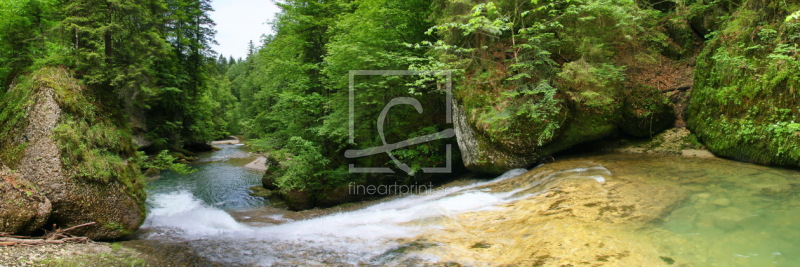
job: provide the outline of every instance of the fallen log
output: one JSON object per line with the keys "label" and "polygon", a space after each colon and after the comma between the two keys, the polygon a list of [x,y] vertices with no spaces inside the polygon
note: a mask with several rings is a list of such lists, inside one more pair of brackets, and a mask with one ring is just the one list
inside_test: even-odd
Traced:
{"label": "fallen log", "polygon": [[70,237],[58,239],[51,240],[45,239],[34,239],[18,238],[4,237],[0,237],[0,246],[10,246],[25,245],[32,246],[48,244],[64,244],[89,243],[91,240],[85,237]]}
{"label": "fallen log", "polygon": [[49,244],[64,244],[89,243],[93,241],[85,237],[76,237],[68,234],[69,231],[79,228],[97,224],[93,222],[82,224],[63,229],[59,229],[54,225],[52,231],[49,231],[44,235],[40,237],[18,236],[0,232],[0,247],[15,246],[21,245],[24,246],[33,246]]}

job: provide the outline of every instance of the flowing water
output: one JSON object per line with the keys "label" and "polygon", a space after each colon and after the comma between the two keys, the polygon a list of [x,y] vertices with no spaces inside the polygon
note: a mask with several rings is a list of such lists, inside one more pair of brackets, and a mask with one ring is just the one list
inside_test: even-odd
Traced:
{"label": "flowing water", "polygon": [[468,265],[574,265],[647,266],[798,266],[800,260],[800,172],[722,160],[611,154],[568,157],[530,170],[516,169],[493,179],[457,182],[423,194],[399,196],[341,211],[335,207],[315,213],[295,213],[272,207],[264,200],[248,195],[248,187],[260,184],[260,174],[240,167],[252,159],[239,145],[225,145],[222,150],[210,153],[194,166],[199,172],[187,175],[164,172],[162,178],[149,184],[148,217],[138,236],[144,241],[178,243],[204,258],[222,265],[401,265],[451,262]]}

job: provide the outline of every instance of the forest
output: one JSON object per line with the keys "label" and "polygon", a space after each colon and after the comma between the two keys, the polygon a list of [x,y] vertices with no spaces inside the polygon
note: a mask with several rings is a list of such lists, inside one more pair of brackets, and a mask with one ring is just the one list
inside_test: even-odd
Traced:
{"label": "forest", "polygon": [[[388,155],[353,160],[344,157],[344,150],[381,145],[372,120],[392,97],[412,96],[423,100],[426,113],[421,115],[410,108],[398,108],[390,114],[386,140],[401,140],[441,131],[451,126],[443,121],[444,90],[438,77],[359,77],[355,139],[348,140],[348,73],[352,70],[454,70],[454,100],[469,114],[468,123],[479,133],[478,146],[498,146],[509,162],[495,162],[490,148],[480,156],[465,155],[467,169],[498,174],[512,166],[523,167],[576,145],[614,135],[649,137],[671,126],[675,115],[695,129],[708,128],[714,115],[685,120],[681,110],[673,113],[669,97],[658,92],[691,85],[692,77],[667,77],[693,71],[698,57],[710,57],[721,64],[759,66],[770,62],[748,62],[754,54],[766,55],[765,60],[786,63],[784,70],[763,73],[773,86],[794,85],[798,79],[790,74],[797,66],[797,3],[724,0],[668,1],[624,0],[570,1],[393,1],[387,0],[279,1],[280,13],[270,24],[274,33],[250,45],[247,58],[227,58],[211,50],[215,33],[209,0],[87,1],[26,0],[4,1],[0,57],[3,88],[24,85],[33,76],[49,76],[47,72],[64,71],[86,87],[85,98],[98,107],[104,121],[114,134],[134,139],[134,149],[153,155],[172,150],[174,158],[209,149],[206,142],[232,135],[248,136],[257,150],[268,152],[273,168],[264,178],[276,188],[324,194],[348,183],[387,178],[348,172],[347,165],[394,166]],[[408,183],[435,180],[437,176],[418,172],[425,166],[442,166],[446,139],[395,150],[396,157],[418,174],[388,178]],[[800,147],[774,138],[766,155],[722,148],[727,157],[753,158],[757,162],[796,166]],[[779,129],[761,129],[757,118],[742,118],[696,133],[700,140],[712,139],[726,129],[759,135],[793,133],[798,124],[781,120]],[[100,146],[63,151],[87,158],[110,157],[134,157],[131,148],[112,151]],[[762,25],[754,40],[742,40],[734,46],[723,42],[747,27],[746,22]],[[17,109],[3,109],[3,136],[12,134],[22,113]],[[6,143],[2,160],[12,166],[20,158],[21,144]],[[797,114],[788,98],[783,111],[768,111],[776,119]],[[88,175],[113,172],[108,165],[83,168]],[[86,132],[85,125],[71,125],[62,132]],[[698,105],[690,102],[688,110],[705,115]],[[16,99],[4,95],[3,102],[10,107]],[[763,8],[769,12],[754,14],[748,10]],[[716,52],[703,47],[728,46]],[[714,140],[708,146],[730,146]],[[735,94],[754,97],[743,89]],[[696,92],[695,98],[706,97],[704,92]]]}
{"label": "forest", "polygon": [[[352,194],[353,185],[441,185],[465,177],[492,176],[552,163],[576,154],[609,150],[670,156],[703,152],[715,157],[793,170],[800,165],[800,2],[793,0],[278,0],[279,14],[265,25],[262,39],[248,43],[247,57],[237,58],[214,51],[216,29],[210,0],[0,0],[0,165],[9,193],[0,193],[0,200],[19,201],[19,207],[38,207],[48,212],[24,214],[11,206],[0,208],[0,217],[9,222],[0,231],[21,234],[39,233],[44,223],[70,226],[92,221],[98,223],[75,232],[93,239],[112,240],[132,235],[149,216],[150,178],[166,173],[188,175],[199,170],[194,159],[221,149],[210,143],[235,136],[246,141],[248,152],[264,156],[265,173],[258,178],[270,201],[284,201],[290,211],[323,208],[385,196],[390,194]],[[450,131],[456,136],[393,149],[388,153],[352,158],[348,152]],[[352,75],[363,70],[406,71],[420,75]],[[389,174],[353,172],[353,166],[390,168]],[[419,108],[399,104],[385,114],[389,101],[414,98]],[[426,168],[452,166],[448,173],[430,173]]]}

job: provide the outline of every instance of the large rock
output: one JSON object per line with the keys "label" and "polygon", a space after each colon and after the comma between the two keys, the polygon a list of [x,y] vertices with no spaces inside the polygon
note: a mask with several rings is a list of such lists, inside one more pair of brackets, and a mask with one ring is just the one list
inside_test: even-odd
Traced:
{"label": "large rock", "polygon": [[[666,93],[684,87],[681,81],[690,80],[691,72],[677,71],[690,69],[689,64],[680,60],[693,54],[695,44],[700,39],[691,30],[686,20],[649,17],[650,22],[630,23],[630,17],[642,16],[646,11],[632,2],[622,3],[611,11],[588,6],[596,3],[590,1],[575,4],[579,14],[566,13],[556,18],[562,27],[558,28],[558,34],[552,37],[542,33],[534,47],[518,54],[507,52],[519,40],[503,37],[493,38],[490,44],[481,44],[480,52],[468,57],[470,64],[464,63],[465,74],[454,91],[454,120],[459,147],[465,166],[472,171],[499,174],[514,168],[528,167],[554,154],[586,143],[621,134],[637,137],[651,137],[675,124],[675,110]],[[657,36],[664,42],[656,44],[642,36]],[[530,16],[545,16],[530,19],[551,20],[546,16],[532,11]],[[612,27],[596,27],[599,22],[616,25]],[[658,25],[645,28],[640,25]],[[452,45],[464,45],[458,41]],[[564,7],[544,7],[558,9]]]}
{"label": "large rock", "polygon": [[[552,105],[543,104],[547,99],[528,97],[523,97],[508,103],[498,103],[504,100],[488,101],[481,105],[463,105],[457,93],[453,109],[456,136],[465,166],[472,171],[494,174],[501,174],[511,169],[529,167],[544,158],[581,144],[602,139],[619,132],[636,137],[650,137],[672,126],[675,121],[675,112],[668,98],[654,87],[643,83],[617,81],[613,82],[600,81],[596,74],[602,64],[579,61],[565,63],[553,87],[545,86],[553,91]],[[517,112],[526,105],[535,105],[541,115],[539,119],[527,117]],[[500,124],[490,114],[506,111],[510,109],[509,116],[500,116],[505,122]],[[641,68],[631,68],[627,75],[638,75],[649,70]]]}
{"label": "large rock", "polygon": [[[63,228],[91,222],[95,225],[74,230],[71,234],[84,235],[93,239],[117,239],[125,236],[137,229],[144,219],[144,194],[142,178],[137,165],[127,160],[136,153],[128,131],[111,121],[114,116],[100,113],[101,108],[90,101],[89,91],[81,86],[66,70],[57,68],[44,68],[25,78],[18,84],[10,89],[3,98],[3,112],[8,114],[20,111],[8,107],[23,102],[25,115],[23,119],[2,121],[4,129],[13,128],[18,130],[5,132],[0,141],[5,147],[22,147],[3,160],[13,160],[10,168],[18,170],[22,177],[34,183],[52,204],[52,211],[47,224],[55,224]],[[16,93],[21,91],[29,92],[25,94]]]}
{"label": "large rock", "polygon": [[536,159],[513,151],[508,151],[499,146],[494,145],[481,133],[477,132],[467,119],[467,117],[462,108],[459,104],[453,103],[453,121],[458,145],[461,151],[462,159],[466,167],[471,170],[488,173],[500,173],[510,169],[527,167],[534,163]]}
{"label": "large rock", "polygon": [[800,20],[787,20],[788,15],[800,8],[797,3],[789,5],[776,3],[768,4],[763,1],[749,1],[732,15],[730,19],[707,45],[698,58],[693,91],[687,112],[689,117],[687,125],[715,155],[740,160],[764,164],[800,167],[800,101],[800,59],[797,52],[800,47]]}
{"label": "large rock", "polygon": [[0,165],[0,204],[0,232],[22,235],[30,234],[44,226],[51,212],[51,203],[37,188],[34,184],[21,177],[18,173],[12,172],[4,166]]}

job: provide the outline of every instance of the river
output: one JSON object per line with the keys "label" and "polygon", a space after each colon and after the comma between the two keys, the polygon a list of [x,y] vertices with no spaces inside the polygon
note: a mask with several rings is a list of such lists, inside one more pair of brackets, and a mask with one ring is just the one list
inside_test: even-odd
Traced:
{"label": "river", "polygon": [[145,244],[175,244],[213,264],[229,266],[314,265],[383,265],[454,264],[488,266],[507,264],[521,265],[701,266],[796,266],[800,261],[800,201],[800,172],[725,160],[619,154],[568,156],[530,170],[516,169],[495,178],[457,181],[426,194],[391,197],[380,201],[305,212],[293,212],[274,206],[266,200],[248,195],[248,188],[260,184],[260,173],[242,168],[252,158],[241,145],[222,145],[221,150],[205,154],[193,166],[199,171],[186,175],[165,171],[161,178],[148,184],[148,217],[136,237]]}

